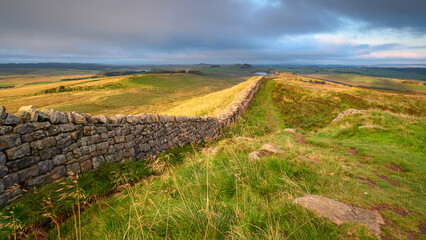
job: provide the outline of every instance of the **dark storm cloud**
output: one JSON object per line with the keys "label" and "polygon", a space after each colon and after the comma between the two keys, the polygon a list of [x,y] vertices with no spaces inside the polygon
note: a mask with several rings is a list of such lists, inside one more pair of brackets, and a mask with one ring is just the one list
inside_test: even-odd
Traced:
{"label": "dark storm cloud", "polygon": [[[214,60],[209,56],[215,56],[218,61],[223,59],[233,61],[242,58],[256,59],[270,57],[275,59],[269,48],[274,47],[280,37],[332,32],[345,27],[342,18],[363,22],[366,28],[383,28],[408,29],[419,34],[425,34],[426,24],[422,11],[426,6],[423,1],[370,0],[346,1],[336,0],[198,0],[14,0],[1,0],[0,5],[0,62],[18,58],[64,60],[69,59],[88,59],[111,62],[111,57],[123,62],[127,59],[161,61],[187,59],[207,59]],[[300,46],[301,55],[290,51],[287,56],[299,56],[310,55]],[[312,50],[313,59],[321,56],[320,51]],[[348,46],[352,52],[357,51],[355,46]],[[324,53],[325,58],[335,56]],[[283,58],[285,51],[278,51]]]}

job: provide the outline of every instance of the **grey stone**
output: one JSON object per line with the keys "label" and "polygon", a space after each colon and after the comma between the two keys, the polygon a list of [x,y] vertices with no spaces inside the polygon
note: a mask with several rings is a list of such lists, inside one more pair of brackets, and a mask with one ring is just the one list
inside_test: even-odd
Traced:
{"label": "grey stone", "polygon": [[0,194],[4,192],[5,188],[4,181],[3,179],[0,179]]}
{"label": "grey stone", "polygon": [[83,132],[81,131],[75,131],[77,132],[72,132],[71,134],[71,138],[74,140],[80,139],[83,135]]}
{"label": "grey stone", "polygon": [[51,172],[51,178],[54,179],[59,179],[64,177],[66,173],[66,168],[63,166],[58,166],[54,168]]}
{"label": "grey stone", "polygon": [[13,171],[17,171],[32,165],[39,162],[40,160],[40,158],[35,156],[27,156],[13,161],[9,161],[7,164],[8,168],[12,170]]}
{"label": "grey stone", "polygon": [[6,110],[4,106],[0,106],[0,126],[6,118],[7,116]]}
{"label": "grey stone", "polygon": [[125,136],[115,136],[114,139],[115,143],[121,143],[125,142]]}
{"label": "grey stone", "polygon": [[56,145],[56,139],[53,137],[47,137],[47,138],[39,140],[36,141],[31,143],[31,146],[36,149],[41,150],[46,149],[52,147]]}
{"label": "grey stone", "polygon": [[51,175],[52,174],[48,173],[46,174],[40,175],[26,180],[25,185],[28,189],[31,189],[35,187],[33,186],[38,186],[46,182],[50,179]]}
{"label": "grey stone", "polygon": [[0,205],[5,205],[10,201],[12,201],[22,195],[22,191],[20,187],[16,186],[17,187],[14,187],[5,191],[3,194],[0,194]]}
{"label": "grey stone", "polygon": [[93,165],[93,169],[95,169],[99,168],[100,164],[105,161],[104,157],[102,156],[96,156],[98,157],[93,157],[92,159]]}
{"label": "grey stone", "polygon": [[34,126],[34,130],[46,129],[51,126],[50,122],[34,122],[33,125]]}
{"label": "grey stone", "polygon": [[6,159],[7,159],[5,154],[2,152],[0,152],[0,165],[5,164],[6,163]]}
{"label": "grey stone", "polygon": [[348,222],[357,222],[362,223],[367,225],[374,234],[380,235],[381,232],[380,225],[385,224],[383,219],[377,210],[370,210],[354,207],[348,204],[336,201],[332,199],[321,196],[315,195],[308,195],[303,197],[295,199],[293,202],[304,207],[316,213],[319,217],[327,218],[339,225]]}
{"label": "grey stone", "polygon": [[284,151],[280,149],[278,149],[273,146],[269,144],[266,144],[261,147],[260,152],[262,154],[271,154],[280,153],[284,153]]}
{"label": "grey stone", "polygon": [[19,158],[21,158],[25,156],[30,154],[31,151],[29,143],[24,143],[24,144],[8,149],[5,152],[9,160],[13,160]]}
{"label": "grey stone", "polygon": [[65,113],[58,111],[57,111],[53,109],[45,109],[41,110],[41,112],[48,116],[50,122],[53,123],[68,123],[68,119]]}
{"label": "grey stone", "polygon": [[109,144],[107,143],[109,142],[100,142],[102,143],[98,143],[96,146],[97,150],[103,150],[108,149]]}
{"label": "grey stone", "polygon": [[83,162],[80,163],[81,172],[83,172],[83,173],[88,171],[92,169],[93,167],[93,163],[91,159],[87,160]]}
{"label": "grey stone", "polygon": [[73,123],[74,121],[74,116],[72,112],[64,112],[67,118],[69,123]]}
{"label": "grey stone", "polygon": [[255,151],[256,152],[251,152],[248,157],[249,160],[256,160],[260,159],[261,154],[259,152]]}
{"label": "grey stone", "polygon": [[46,132],[43,130],[39,130],[37,131],[23,135],[21,137],[23,142],[30,142],[42,139],[46,137]]}
{"label": "grey stone", "polygon": [[11,133],[13,128],[10,126],[0,126],[0,135],[4,135],[10,133]]}
{"label": "grey stone", "polygon": [[39,153],[41,160],[44,160],[52,158],[53,156],[57,154],[58,150],[56,147],[51,147],[53,148],[48,148],[40,151]]}
{"label": "grey stone", "polygon": [[5,185],[5,189],[7,189],[15,185],[19,184],[19,177],[18,173],[11,173],[3,177],[4,185]]}
{"label": "grey stone", "polygon": [[34,131],[34,125],[31,123],[27,123],[25,124],[19,125],[15,127],[13,131],[14,131],[14,133],[20,134],[24,134],[29,133]]}
{"label": "grey stone", "polygon": [[72,176],[76,175],[80,173],[80,164],[77,162],[70,164],[66,166],[67,171],[67,175]]}
{"label": "grey stone", "polygon": [[39,112],[36,111],[34,107],[35,106],[30,105],[28,106],[23,106],[18,110],[17,115],[19,117],[23,119],[25,123],[26,122],[37,122],[39,117]]}
{"label": "grey stone", "polygon": [[49,134],[49,136],[53,136],[59,134],[61,131],[59,127],[60,126],[55,125],[51,125],[47,130]]}
{"label": "grey stone", "polygon": [[53,163],[55,166],[62,165],[67,162],[67,159],[65,155],[63,154],[58,154],[60,155],[56,155],[53,159]]}
{"label": "grey stone", "polygon": [[16,125],[24,123],[22,122],[24,121],[20,118],[10,113],[8,113],[6,117],[3,121],[3,124],[6,125]]}
{"label": "grey stone", "polygon": [[0,178],[6,175],[9,171],[9,170],[6,166],[2,165],[0,165]]}
{"label": "grey stone", "polygon": [[91,126],[85,126],[83,130],[83,135],[85,136],[92,135],[96,133],[95,127]]}
{"label": "grey stone", "polygon": [[104,127],[100,126],[102,127],[97,127],[97,133],[106,133],[107,132],[107,128],[105,127]]}
{"label": "grey stone", "polygon": [[103,115],[97,115],[92,117],[98,122],[104,124],[109,124],[111,122],[109,118]]}
{"label": "grey stone", "polygon": [[69,132],[74,131],[76,127],[75,126],[73,123],[69,123],[67,124],[62,124],[58,126],[61,132]]}
{"label": "grey stone", "polygon": [[34,165],[34,166],[18,171],[19,176],[19,180],[20,182],[24,182],[27,178],[31,177],[36,176],[39,174],[39,167],[38,165]]}
{"label": "grey stone", "polygon": [[92,124],[97,124],[97,120],[92,117],[91,115],[84,113],[81,114],[85,117],[87,123]]}
{"label": "grey stone", "polygon": [[78,112],[72,112],[72,113],[74,117],[74,123],[77,124],[85,124],[87,123],[86,119],[84,115]]}
{"label": "grey stone", "polygon": [[39,174],[43,174],[49,171],[53,168],[53,160],[46,160],[38,163],[39,169]]}
{"label": "grey stone", "polygon": [[72,140],[71,136],[67,136],[62,138],[58,140],[57,139],[56,146],[59,148],[63,148],[68,146],[72,144]]}
{"label": "grey stone", "polygon": [[6,149],[14,147],[22,143],[21,140],[20,135],[16,134],[8,134],[10,135],[6,135],[0,136],[0,151]]}

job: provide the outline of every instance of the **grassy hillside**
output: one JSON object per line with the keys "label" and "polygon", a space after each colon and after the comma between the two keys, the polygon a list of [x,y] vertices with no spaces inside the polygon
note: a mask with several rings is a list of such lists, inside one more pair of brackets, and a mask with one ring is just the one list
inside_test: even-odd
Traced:
{"label": "grassy hillside", "polygon": [[29,84],[15,88],[1,90],[0,101],[0,105],[5,106],[9,112],[16,112],[21,106],[28,105],[34,105],[37,109],[48,108],[52,108],[63,111],[77,111],[92,114],[103,114],[107,115],[124,114],[136,114],[144,112],[161,112],[177,106],[184,101],[195,97],[204,95],[227,88],[231,87],[235,84],[248,78],[231,81],[225,78],[198,75],[194,74],[144,74],[140,75],[110,77],[65,81],[58,81],[42,82],[34,84]]}
{"label": "grassy hillside", "polygon": [[[101,173],[91,172],[89,176],[108,176],[116,174],[118,180],[100,178],[91,183],[97,190],[103,181],[112,185],[103,189],[115,189],[119,186],[125,186],[124,191],[107,198],[103,197],[88,201],[86,196],[94,193],[87,184],[88,178],[72,183],[69,191],[58,186],[52,190],[42,188],[39,192],[30,193],[2,213],[10,216],[6,222],[24,226],[34,226],[26,231],[30,238],[36,235],[52,239],[120,239],[318,239],[378,239],[363,224],[348,223],[338,226],[294,204],[293,199],[310,194],[320,195],[366,209],[377,209],[386,221],[382,228],[382,239],[425,239],[425,174],[426,170],[424,144],[426,140],[425,96],[420,94],[401,94],[370,90],[364,90],[333,84],[317,84],[288,79],[273,79],[263,84],[248,111],[236,125],[228,128],[221,139],[206,144],[203,151],[198,145],[186,150],[178,149],[161,156],[143,167],[149,170],[139,174],[133,171],[131,166],[124,167],[120,171],[108,165],[101,166]],[[268,155],[256,160],[249,160],[249,152],[258,151],[263,144],[272,144],[285,153]],[[330,122],[345,108],[361,108],[368,111],[363,115],[346,116],[339,122]],[[55,199],[58,194],[69,201],[51,201],[49,207],[38,207],[36,201]],[[219,149],[217,155],[205,150],[210,147]],[[284,128],[295,128],[297,133],[286,132]],[[77,210],[79,199],[84,211]],[[154,172],[157,176],[141,180]],[[376,128],[358,128],[373,124]],[[63,208],[69,208],[68,213],[64,214]],[[3,234],[13,230],[10,226]],[[125,185],[127,178],[130,185]],[[129,186],[139,181],[134,187]]]}

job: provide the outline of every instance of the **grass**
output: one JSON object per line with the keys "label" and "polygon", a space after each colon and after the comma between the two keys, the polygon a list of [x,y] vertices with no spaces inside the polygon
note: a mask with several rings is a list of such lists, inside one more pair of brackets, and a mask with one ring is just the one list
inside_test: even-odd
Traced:
{"label": "grass", "polygon": [[16,88],[2,90],[2,96],[0,96],[0,105],[5,106],[8,112],[16,112],[21,106],[28,105],[34,105],[37,109],[48,108],[52,108],[63,111],[77,111],[92,114],[103,114],[107,115],[124,114],[137,114],[145,112],[162,112],[177,106],[189,99],[207,94],[231,87],[238,81],[230,81],[226,79],[218,77],[209,77],[191,74],[146,74],[121,77],[111,77],[95,79],[54,82],[44,85],[34,84]]}
{"label": "grass", "polygon": [[[317,84],[277,79],[264,82],[248,110],[236,124],[228,128],[221,139],[207,144],[204,148],[213,147],[220,149],[216,155],[197,150],[184,152],[177,161],[173,160],[163,174],[143,180],[119,194],[91,202],[81,214],[81,220],[72,217],[55,227],[55,220],[50,223],[54,228],[45,234],[47,239],[57,239],[60,232],[61,239],[231,239],[377,239],[364,225],[355,223],[348,223],[338,226],[294,204],[294,199],[309,194],[321,195],[359,207],[379,210],[386,223],[382,228],[382,238],[399,239],[425,238],[420,231],[423,225],[426,213],[424,188],[425,184],[425,153],[423,148],[426,134],[425,117],[420,104],[425,99],[418,95],[400,94],[357,89],[331,84]],[[308,115],[324,105],[329,106],[316,114],[324,116],[336,114],[342,108],[349,107],[363,99],[359,107],[369,107],[381,101],[383,107],[398,106],[393,112],[375,106],[364,115],[348,116],[338,122],[330,123],[331,117],[318,118],[324,125],[318,126],[316,134],[301,134],[314,125],[310,122],[288,122],[283,108],[300,108],[304,110],[291,112],[293,118],[315,118],[315,114]],[[257,160],[249,160],[247,156],[251,151],[258,151],[263,144],[271,144],[283,150],[285,154],[269,155]],[[385,129],[361,129],[357,127],[372,123]],[[294,134],[282,130],[289,127],[298,128],[298,133]],[[283,103],[274,101],[280,96],[293,100]],[[334,99],[338,104],[328,104],[329,98]],[[167,155],[164,156],[158,163],[167,162]],[[253,137],[251,141],[239,137]],[[317,101],[324,98],[328,101]]]}

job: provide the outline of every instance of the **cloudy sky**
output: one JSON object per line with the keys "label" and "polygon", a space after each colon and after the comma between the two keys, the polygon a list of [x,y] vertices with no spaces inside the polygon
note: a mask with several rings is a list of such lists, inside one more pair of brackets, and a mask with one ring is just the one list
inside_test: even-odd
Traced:
{"label": "cloudy sky", "polygon": [[420,0],[0,0],[0,62],[84,62],[129,64],[229,63],[244,62],[256,64],[270,63],[279,64],[426,64],[426,0]]}

